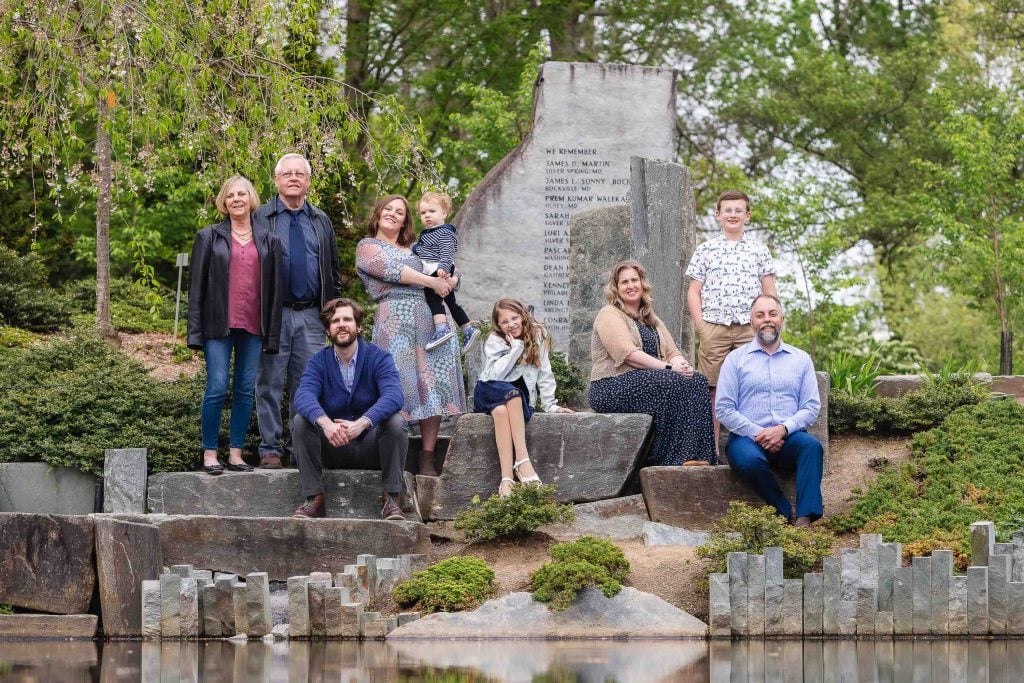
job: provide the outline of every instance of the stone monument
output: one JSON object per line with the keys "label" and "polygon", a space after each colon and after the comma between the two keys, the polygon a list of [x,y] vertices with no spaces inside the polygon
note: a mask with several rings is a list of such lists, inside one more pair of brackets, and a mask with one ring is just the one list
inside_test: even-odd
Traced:
{"label": "stone monument", "polygon": [[569,266],[570,218],[582,210],[629,203],[630,157],[638,156],[653,160],[672,160],[676,153],[675,73],[670,69],[605,64],[548,62],[541,67],[535,88],[532,132],[525,141],[497,164],[471,193],[454,220],[459,229],[460,248],[456,263],[466,278],[458,299],[473,319],[488,318],[494,301],[501,296],[515,296],[534,306],[537,317],[549,327],[558,348],[566,349],[569,337]]}

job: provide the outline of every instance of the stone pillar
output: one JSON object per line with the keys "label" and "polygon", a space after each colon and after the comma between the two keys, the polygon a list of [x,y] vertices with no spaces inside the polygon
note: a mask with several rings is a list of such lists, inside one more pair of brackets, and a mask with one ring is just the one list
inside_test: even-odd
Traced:
{"label": "stone pillar", "polygon": [[747,554],[747,577],[748,633],[752,636],[760,636],[765,634],[765,559],[763,555],[757,555]]}
{"label": "stone pillar", "polygon": [[880,611],[893,612],[893,573],[896,567],[900,566],[902,555],[902,547],[900,543],[881,543],[878,548],[878,607]]}
{"label": "stone pillar", "polygon": [[103,513],[145,514],[147,466],[147,449],[107,449],[104,453],[103,500]]}
{"label": "stone pillar", "polygon": [[989,620],[989,634],[994,635],[1004,635],[1007,629],[1009,596],[1008,595],[1008,580],[1010,576],[1010,567],[1011,557],[1007,555],[994,554],[989,557],[988,588]]}
{"label": "stone pillar", "polygon": [[310,634],[309,591],[309,576],[296,576],[288,578],[287,583],[289,630],[289,638],[308,638]]}
{"label": "stone pillar", "polygon": [[799,579],[785,579],[783,585],[782,614],[782,635],[797,636],[801,635],[803,630],[802,617],[804,613],[803,596],[803,581]]}
{"label": "stone pillar", "polygon": [[377,558],[377,577],[375,585],[375,595],[387,595],[391,593],[401,579],[401,569],[399,561],[394,558]]}
{"label": "stone pillar", "polygon": [[769,635],[782,635],[784,611],[783,604],[784,593],[783,584],[784,579],[783,570],[783,552],[781,547],[764,548],[765,570],[765,627],[764,634]]}
{"label": "stone pillar", "polygon": [[237,576],[232,574],[218,576],[212,585],[206,585],[201,590],[202,615],[203,623],[203,634],[212,637],[230,637],[236,633],[235,626],[233,592],[233,585],[238,582]]}
{"label": "stone pillar", "polygon": [[839,614],[842,583],[840,558],[834,556],[823,558],[823,592],[822,635],[839,635]]}
{"label": "stone pillar", "polygon": [[995,534],[994,523],[990,521],[981,521],[971,524],[970,528],[971,550],[971,566],[988,566],[988,560],[994,551]]}
{"label": "stone pillar", "polygon": [[693,359],[693,329],[687,306],[688,281],[679,275],[686,270],[696,245],[696,233],[697,221],[692,183],[689,170],[678,164],[635,156],[630,159],[631,172],[630,195],[630,224],[632,236],[632,256],[645,266],[658,302],[657,313],[687,358]]}
{"label": "stone pillar", "polygon": [[893,631],[895,635],[910,635],[914,633],[913,567],[897,566],[893,572]]}
{"label": "stone pillar", "polygon": [[1014,636],[1024,635],[1024,582],[1012,582],[1008,584],[1008,602],[1007,635]]}
{"label": "stone pillar", "polygon": [[817,573],[807,573],[804,577],[803,588],[804,592],[803,599],[804,614],[802,627],[804,635],[821,635],[823,622],[822,614],[824,603],[824,589],[823,574]]}
{"label": "stone pillar", "polygon": [[711,637],[729,637],[731,633],[731,616],[728,573],[712,573],[709,577],[709,633]]}
{"label": "stone pillar", "polygon": [[161,638],[161,613],[162,607],[160,585],[160,580],[142,580],[141,608],[141,634],[144,639]]}
{"label": "stone pillar", "polygon": [[181,634],[181,576],[175,572],[160,575],[159,581],[161,608],[161,636],[167,638],[179,638]]}
{"label": "stone pillar", "polygon": [[235,634],[249,634],[248,614],[246,607],[247,589],[245,583],[237,581],[231,585],[232,595],[232,605],[234,620]]}
{"label": "stone pillar", "polygon": [[949,633],[949,612],[950,590],[952,575],[952,552],[948,550],[934,550],[931,554],[932,559],[931,568],[931,633],[938,635],[944,635]]}
{"label": "stone pillar", "polygon": [[872,584],[858,586],[857,593],[856,631],[858,636],[862,635],[871,636],[875,635],[875,623],[877,615],[877,590],[876,586]]}
{"label": "stone pillar", "polygon": [[[970,566],[967,571],[968,605],[968,631],[970,635],[984,635],[988,633],[989,627],[988,588],[988,566]],[[974,525],[972,525],[972,541],[974,536]]]}
{"label": "stone pillar", "polygon": [[358,601],[363,602],[368,602],[370,598],[370,590],[368,582],[368,571],[366,565],[346,565],[343,573],[352,577],[352,578],[339,585],[345,585],[352,589]]}
{"label": "stone pillar", "polygon": [[729,577],[729,592],[731,615],[731,626],[733,635],[744,636],[748,634],[748,593],[747,570],[747,552],[730,552],[727,556],[727,565]]}
{"label": "stone pillar", "polygon": [[377,574],[377,556],[370,554],[357,555],[357,565],[361,565],[366,567],[366,582],[368,594],[366,599],[371,600],[376,596]]}
{"label": "stone pillar", "polygon": [[913,626],[913,635],[928,635],[931,630],[931,557],[913,557],[912,562]]}
{"label": "stone pillar", "polygon": [[183,578],[195,578],[195,573],[193,565],[187,564],[182,565],[174,565],[170,567],[170,573],[175,574]]}
{"label": "stone pillar", "polygon": [[1012,534],[1012,567],[1011,572],[1012,581],[1019,582],[1024,582],[1024,531],[1017,531]]}
{"label": "stone pillar", "polygon": [[841,582],[838,627],[840,635],[855,635],[858,597],[860,562],[860,554],[858,550],[846,549],[841,551],[840,557],[841,573]]}
{"label": "stone pillar", "polygon": [[246,575],[246,583],[245,606],[247,614],[248,626],[247,635],[261,637],[270,633],[273,626],[270,607],[269,575],[265,572],[253,572]]}
{"label": "stone pillar", "polygon": [[181,637],[188,639],[195,639],[199,637],[202,623],[197,578],[181,578],[180,620],[181,624]]}
{"label": "stone pillar", "polygon": [[325,636],[329,638],[337,638],[344,635],[345,616],[343,612],[343,607],[348,601],[348,592],[347,588],[328,587],[323,590],[323,600],[325,620]]}
{"label": "stone pillar", "polygon": [[953,635],[965,635],[969,634],[968,621],[968,576],[952,576],[950,581],[948,634]]}
{"label": "stone pillar", "polygon": [[322,573],[311,573],[308,583],[309,611],[309,633],[311,638],[321,638],[326,637],[326,589],[331,587],[330,575]]}

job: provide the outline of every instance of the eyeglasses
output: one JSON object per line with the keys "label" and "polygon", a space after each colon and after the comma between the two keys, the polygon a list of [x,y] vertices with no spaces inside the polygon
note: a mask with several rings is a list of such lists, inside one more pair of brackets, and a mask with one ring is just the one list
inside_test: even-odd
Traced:
{"label": "eyeglasses", "polygon": [[287,171],[278,174],[278,178],[279,177],[287,179],[294,178],[302,179],[308,177],[309,174],[301,171]]}

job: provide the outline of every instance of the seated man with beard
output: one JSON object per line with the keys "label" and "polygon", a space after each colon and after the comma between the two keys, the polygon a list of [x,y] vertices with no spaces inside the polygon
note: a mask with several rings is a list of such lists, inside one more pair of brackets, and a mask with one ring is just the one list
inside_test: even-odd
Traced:
{"label": "seated man with beard", "polygon": [[294,398],[297,413],[291,421],[292,437],[305,503],[293,512],[293,517],[314,518],[327,516],[323,475],[323,466],[341,468],[382,469],[382,518],[402,521],[401,500],[404,489],[404,469],[409,439],[406,425],[400,411],[405,401],[394,359],[388,352],[360,338],[363,310],[359,303],[341,297],[327,302],[320,312],[320,318],[331,343],[311,358],[304,371]]}
{"label": "seated man with beard", "polygon": [[[780,514],[797,526],[806,526],[823,515],[821,484],[823,466],[823,449],[819,441],[805,430],[816,420],[820,409],[820,401],[812,359],[805,352],[781,341],[784,319],[782,303],[774,296],[762,294],[753,301],[750,322],[755,336],[751,342],[731,352],[724,362],[719,379],[715,409],[718,419],[730,432],[727,452],[731,468]],[[771,464],[796,468],[797,478],[795,512],[770,469]]]}

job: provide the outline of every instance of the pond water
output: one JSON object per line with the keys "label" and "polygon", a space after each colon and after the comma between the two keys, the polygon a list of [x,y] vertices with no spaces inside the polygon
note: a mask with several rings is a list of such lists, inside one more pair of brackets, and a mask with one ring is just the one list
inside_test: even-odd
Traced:
{"label": "pond water", "polygon": [[422,682],[631,683],[703,681],[728,682],[792,681],[995,682],[1024,680],[1024,640],[791,641],[728,642],[680,641],[444,641],[391,643],[321,642],[240,643],[221,641],[180,643],[0,641],[0,682],[98,682],[142,681],[158,683],[183,681],[316,683],[321,681],[372,682]]}

